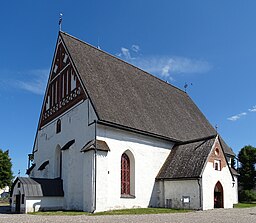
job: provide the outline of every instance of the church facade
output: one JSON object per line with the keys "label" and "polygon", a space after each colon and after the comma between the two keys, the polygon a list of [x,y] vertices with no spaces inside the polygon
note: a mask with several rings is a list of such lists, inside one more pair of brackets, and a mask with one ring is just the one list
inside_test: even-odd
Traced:
{"label": "church facade", "polygon": [[12,210],[18,212],[28,212],[42,210],[81,210],[91,212],[127,208],[150,207],[185,208],[193,209],[232,208],[237,201],[237,172],[230,167],[231,159],[234,154],[185,92],[157,78],[146,72],[104,52],[64,32],[60,32],[57,43],[43,104],[32,154],[30,155],[31,165],[27,171],[28,177],[18,177],[12,187]]}

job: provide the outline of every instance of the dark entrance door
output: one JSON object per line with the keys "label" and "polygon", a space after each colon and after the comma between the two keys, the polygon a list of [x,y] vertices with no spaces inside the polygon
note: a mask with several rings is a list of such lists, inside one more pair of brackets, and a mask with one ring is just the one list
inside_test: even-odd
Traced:
{"label": "dark entrance door", "polygon": [[16,202],[15,211],[18,213],[20,213],[20,205],[21,195],[19,194],[20,195],[16,195]]}
{"label": "dark entrance door", "polygon": [[214,208],[221,208],[225,207],[223,205],[223,188],[220,182],[217,182],[216,186],[215,184],[214,193]]}

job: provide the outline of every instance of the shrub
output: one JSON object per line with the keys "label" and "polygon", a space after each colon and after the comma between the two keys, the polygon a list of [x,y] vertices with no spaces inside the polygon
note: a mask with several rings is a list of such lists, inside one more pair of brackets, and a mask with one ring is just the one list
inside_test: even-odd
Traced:
{"label": "shrub", "polygon": [[239,201],[242,202],[249,202],[256,201],[256,192],[252,190],[243,190],[239,191]]}

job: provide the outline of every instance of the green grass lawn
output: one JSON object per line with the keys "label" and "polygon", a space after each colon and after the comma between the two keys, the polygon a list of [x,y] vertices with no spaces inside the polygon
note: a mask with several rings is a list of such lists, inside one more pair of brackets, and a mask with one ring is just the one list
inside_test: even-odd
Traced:
{"label": "green grass lawn", "polygon": [[234,208],[245,208],[256,207],[256,202],[252,202],[254,203],[239,203],[234,205]]}
{"label": "green grass lawn", "polygon": [[180,213],[191,212],[192,210],[171,209],[162,208],[136,208],[132,209],[128,209],[116,210],[102,212],[98,212],[93,214],[85,212],[79,211],[59,211],[39,212],[32,212],[28,214],[37,215],[71,215],[69,216],[76,215],[87,215],[91,216],[102,215],[134,215],[149,214],[153,214],[172,213]]}

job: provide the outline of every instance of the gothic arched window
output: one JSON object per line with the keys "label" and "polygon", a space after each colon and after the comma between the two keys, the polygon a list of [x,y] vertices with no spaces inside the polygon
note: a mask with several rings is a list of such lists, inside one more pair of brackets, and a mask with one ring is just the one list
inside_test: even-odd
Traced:
{"label": "gothic arched window", "polygon": [[61,120],[59,119],[57,120],[56,129],[56,133],[60,133],[61,131]]}
{"label": "gothic arched window", "polygon": [[121,159],[121,194],[124,195],[130,195],[130,160],[127,154],[123,153]]}

